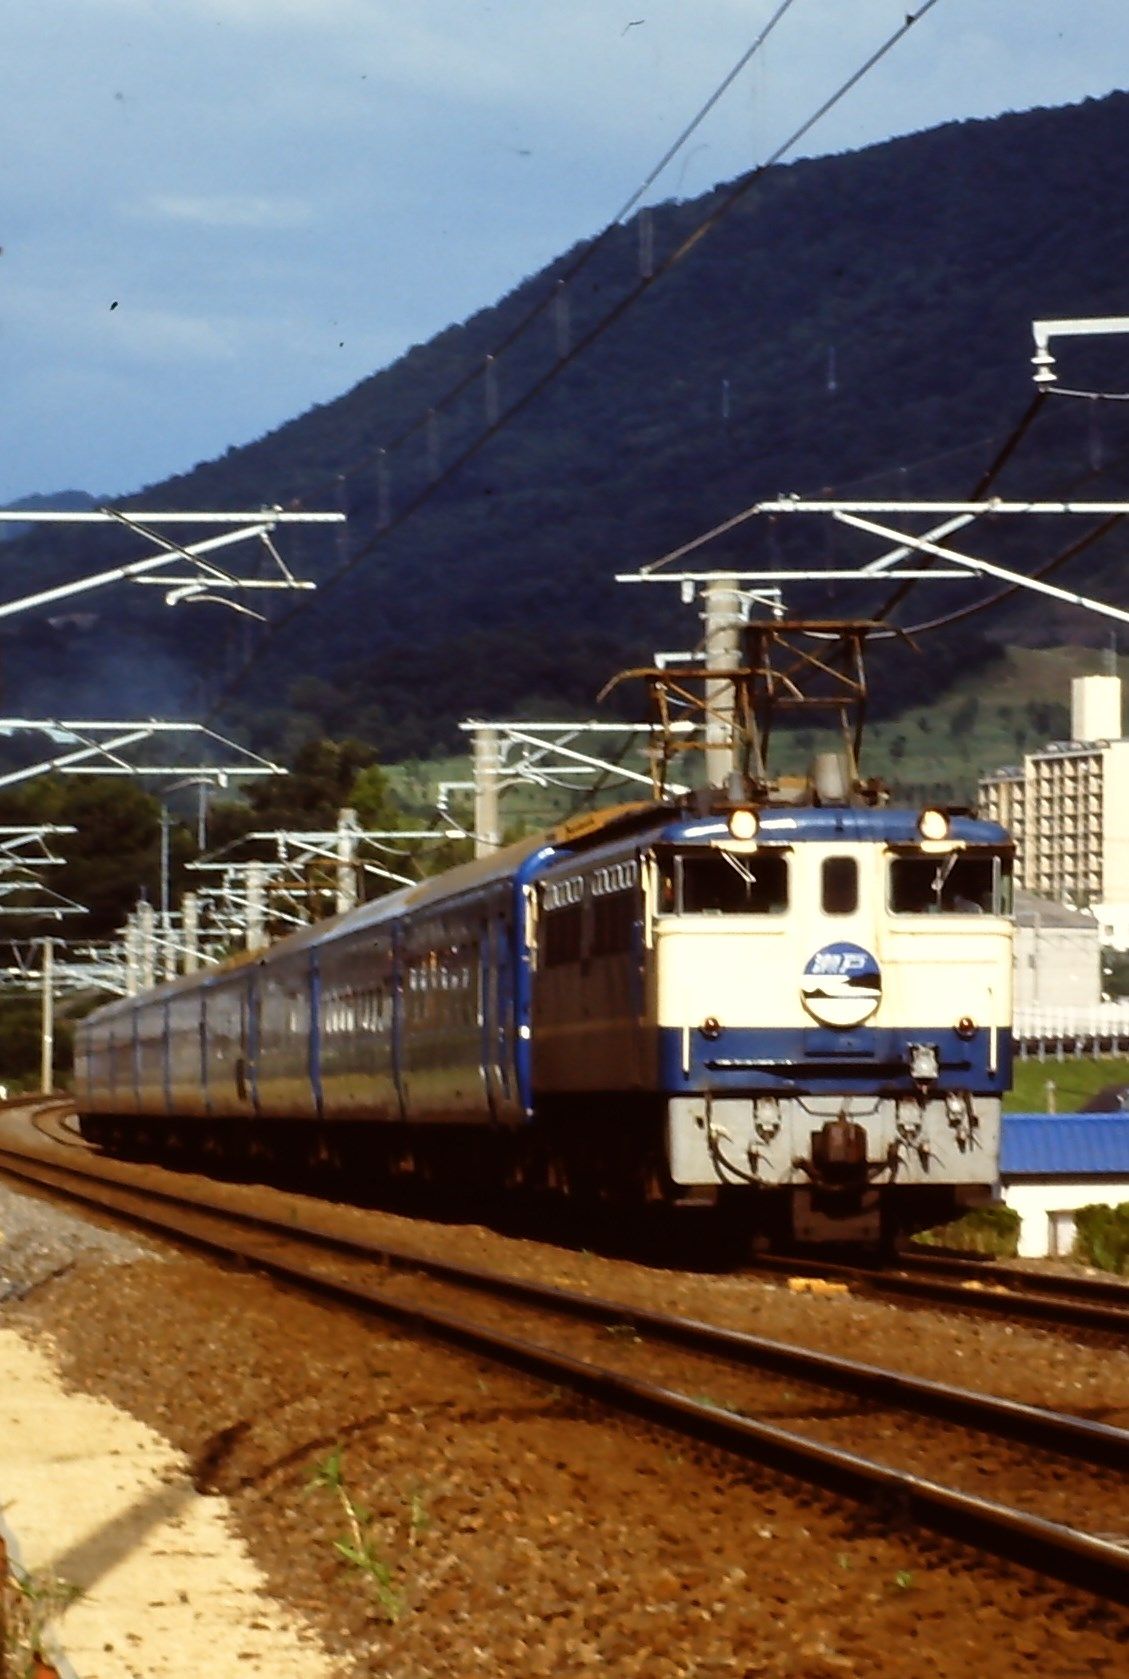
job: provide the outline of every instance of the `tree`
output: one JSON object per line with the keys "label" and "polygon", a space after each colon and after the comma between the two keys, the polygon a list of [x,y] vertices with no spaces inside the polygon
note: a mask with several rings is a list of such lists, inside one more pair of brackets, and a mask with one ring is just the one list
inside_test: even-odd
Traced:
{"label": "tree", "polygon": [[349,805],[351,792],[359,772],[375,762],[376,752],[370,745],[353,739],[336,740],[323,737],[308,740],[295,752],[287,777],[262,779],[249,792],[248,801],[255,818],[255,826],[267,828],[326,828],[335,826],[340,810]]}
{"label": "tree", "polygon": [[[63,868],[50,870],[47,886],[86,907],[89,917],[76,925],[84,938],[105,939],[113,936],[142,892],[155,902],[159,893],[161,808],[159,802],[134,780],[101,776],[79,777],[49,776],[14,788],[0,800],[0,820],[6,823],[49,823],[75,826],[76,834],[59,838],[54,848],[66,858]],[[174,887],[182,866],[194,849],[189,831],[175,822],[169,839]],[[20,937],[30,929],[17,928]]]}
{"label": "tree", "polygon": [[949,732],[952,737],[958,739],[970,734],[974,728],[979,714],[980,702],[978,697],[973,694],[967,696],[953,712],[949,724]]}
{"label": "tree", "polygon": [[293,754],[287,776],[264,778],[255,782],[241,800],[226,800],[213,805],[209,822],[209,850],[219,850],[260,829],[319,830],[335,827],[341,810],[354,804],[353,788],[361,771],[374,766],[376,753],[370,745],[353,739],[337,741],[327,737],[310,737]]}
{"label": "tree", "polygon": [[411,825],[395,797],[386,771],[376,763],[371,763],[357,773],[349,790],[347,804],[355,810],[362,827],[374,830],[400,829]]}

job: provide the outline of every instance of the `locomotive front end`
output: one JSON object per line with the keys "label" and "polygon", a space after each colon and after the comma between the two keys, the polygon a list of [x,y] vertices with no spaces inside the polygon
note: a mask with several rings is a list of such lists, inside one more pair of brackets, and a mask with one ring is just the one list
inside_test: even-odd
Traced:
{"label": "locomotive front end", "polygon": [[1011,846],[996,825],[935,811],[809,807],[737,811],[670,829],[648,858],[646,942],[650,952],[670,1178],[687,1200],[743,1190],[759,1198],[757,1223],[802,1240],[886,1237],[937,1223],[990,1196],[997,1174],[1000,1103],[1011,1077]]}

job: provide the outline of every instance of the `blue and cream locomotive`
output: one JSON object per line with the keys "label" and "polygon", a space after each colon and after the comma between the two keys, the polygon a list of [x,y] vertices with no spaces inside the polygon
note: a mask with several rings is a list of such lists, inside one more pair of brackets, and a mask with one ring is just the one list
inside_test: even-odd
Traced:
{"label": "blue and cream locomotive", "polygon": [[933,1224],[990,1195],[995,1177],[1001,1096],[1009,1083],[1012,953],[1010,840],[1001,827],[963,815],[813,800],[728,805],[718,796],[624,807],[575,821],[303,931],[260,953],[98,1009],[78,1029],[75,1091],[84,1134],[108,1145],[338,1159],[369,1180],[402,1173],[479,1188],[518,1184],[588,1198],[727,1204],[754,1229],[784,1237],[860,1239]]}

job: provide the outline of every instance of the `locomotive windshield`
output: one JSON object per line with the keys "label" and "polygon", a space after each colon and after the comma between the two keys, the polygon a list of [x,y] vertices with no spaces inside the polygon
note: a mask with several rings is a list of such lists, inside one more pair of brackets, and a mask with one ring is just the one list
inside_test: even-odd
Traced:
{"label": "locomotive windshield", "polygon": [[788,907],[788,860],[784,854],[761,851],[751,854],[738,854],[711,850],[676,856],[662,866],[661,910],[681,914],[730,914],[775,915],[785,913]]}
{"label": "locomotive windshield", "polygon": [[981,914],[1006,915],[1012,912],[1012,859],[998,853],[962,853],[953,851],[943,856],[899,856],[891,860],[889,880],[889,907],[894,914]]}

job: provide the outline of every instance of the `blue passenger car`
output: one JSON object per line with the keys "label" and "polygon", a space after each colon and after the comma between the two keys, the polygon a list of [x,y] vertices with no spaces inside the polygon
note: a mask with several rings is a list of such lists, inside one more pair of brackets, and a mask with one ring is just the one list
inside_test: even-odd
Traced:
{"label": "blue passenger car", "polygon": [[847,805],[643,805],[587,817],[293,935],[264,953],[99,1009],[78,1032],[76,1087],[84,1132],[108,1144],[338,1159],[375,1180],[406,1173],[479,1188],[521,1184],[587,1198],[730,1204],[764,1229],[814,1238],[865,1236],[933,1223],[990,1194],[996,1175],[1000,1102],[1011,1072],[1011,844],[1002,828],[958,814]]}

